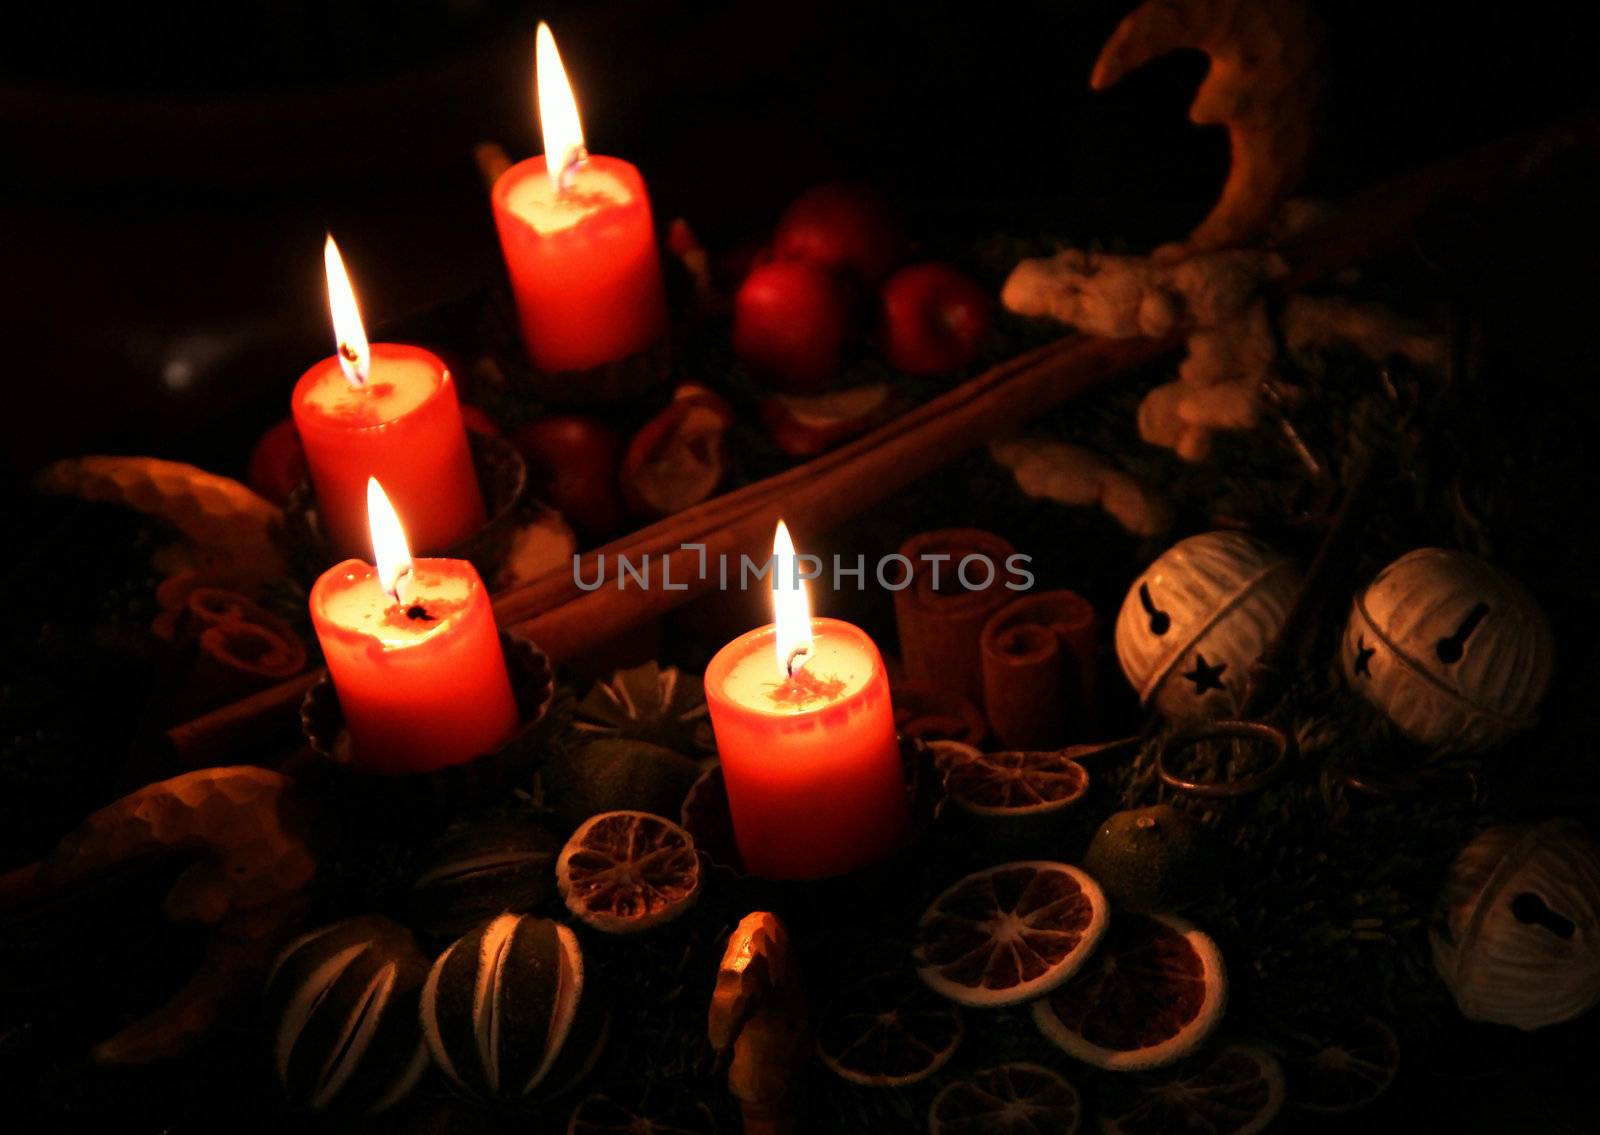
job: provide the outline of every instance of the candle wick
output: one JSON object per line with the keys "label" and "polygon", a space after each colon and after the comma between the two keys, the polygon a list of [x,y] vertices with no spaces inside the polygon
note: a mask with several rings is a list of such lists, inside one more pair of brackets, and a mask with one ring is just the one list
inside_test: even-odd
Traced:
{"label": "candle wick", "polygon": [[809,647],[800,646],[791,651],[786,661],[786,670],[787,676],[792,678],[798,670],[803,668],[810,657],[811,652]]}
{"label": "candle wick", "polygon": [[367,367],[360,351],[348,342],[341,340],[337,345],[337,356],[346,379],[353,387],[364,388],[368,379]]}
{"label": "candle wick", "polygon": [[408,601],[403,595],[403,584],[410,578],[413,570],[411,565],[407,564],[398,571],[387,590],[392,599],[399,605],[408,606],[408,616],[416,618],[412,611],[421,609],[419,605],[408,605]]}
{"label": "candle wick", "polygon": [[567,192],[571,187],[579,169],[588,159],[588,152],[584,143],[575,143],[565,150],[558,179],[558,192]]}

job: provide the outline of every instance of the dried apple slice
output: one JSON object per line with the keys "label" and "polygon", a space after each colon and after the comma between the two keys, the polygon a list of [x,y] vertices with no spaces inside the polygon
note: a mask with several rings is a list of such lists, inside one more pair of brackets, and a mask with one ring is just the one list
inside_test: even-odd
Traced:
{"label": "dried apple slice", "polygon": [[726,436],[734,421],[733,411],[726,401],[706,387],[690,383],[677,388],[672,402],[632,438],[623,461],[620,480],[625,503],[638,515],[650,517],[667,516],[705,500],[715,492],[726,475],[729,464]]}
{"label": "dried apple slice", "polygon": [[812,457],[888,418],[891,404],[891,389],[888,383],[876,383],[813,396],[775,395],[762,400],[758,411],[772,438],[782,451],[793,457]]}

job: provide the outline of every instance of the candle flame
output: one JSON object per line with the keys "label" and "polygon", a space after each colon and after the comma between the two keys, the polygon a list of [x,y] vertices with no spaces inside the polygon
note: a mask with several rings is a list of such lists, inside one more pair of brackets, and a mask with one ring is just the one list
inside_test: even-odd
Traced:
{"label": "candle flame", "polygon": [[370,374],[371,356],[369,343],[363,327],[358,304],[343,261],[334,239],[329,233],[325,241],[324,258],[329,304],[336,341],[336,354],[346,379],[355,387],[365,386]]}
{"label": "candle flame", "polygon": [[537,108],[541,126],[548,177],[557,193],[566,188],[576,167],[588,157],[575,97],[549,26],[542,21],[538,26],[536,41],[536,68]]}
{"label": "candle flame", "polygon": [[410,575],[413,565],[409,545],[401,522],[385,491],[375,477],[369,477],[367,491],[369,525],[376,567],[381,585],[397,602],[404,602],[401,595],[401,584]]}
{"label": "candle flame", "polygon": [[785,523],[780,519],[775,532],[773,550],[775,645],[779,673],[785,680],[804,666],[809,657],[813,641],[809,600],[804,581],[799,578],[799,566],[794,546]]}

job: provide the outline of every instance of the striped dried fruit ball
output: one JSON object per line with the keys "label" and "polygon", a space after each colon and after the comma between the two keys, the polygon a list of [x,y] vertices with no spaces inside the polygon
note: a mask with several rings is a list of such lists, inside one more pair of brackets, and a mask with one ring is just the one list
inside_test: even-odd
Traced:
{"label": "striped dried fruit ball", "polygon": [[423,1036],[436,1064],[458,1087],[478,1099],[506,1103],[557,1092],[577,1082],[592,1066],[605,1040],[606,1018],[593,993],[586,993],[583,956],[576,937],[568,927],[547,919],[506,914],[455,941],[435,962],[423,986],[420,1008]]}
{"label": "striped dried fruit ball", "polygon": [[495,823],[475,823],[447,833],[431,848],[411,891],[411,908],[415,924],[428,933],[444,938],[457,937],[501,914],[526,912],[541,903],[554,890],[554,861],[560,845],[550,832],[534,824],[506,821]]}
{"label": "striped dried fruit ball", "polygon": [[280,953],[269,975],[266,992],[268,1019],[272,1022],[273,1058],[278,1077],[292,1101],[311,1110],[371,1114],[394,1104],[410,1092],[427,1068],[428,1058],[417,1023],[417,1001],[429,967],[409,929],[383,917],[358,917],[337,922],[297,938]]}

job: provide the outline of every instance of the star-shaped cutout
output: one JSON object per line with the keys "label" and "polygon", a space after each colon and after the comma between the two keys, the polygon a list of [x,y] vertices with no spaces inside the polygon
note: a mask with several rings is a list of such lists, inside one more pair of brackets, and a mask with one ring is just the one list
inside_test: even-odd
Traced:
{"label": "star-shaped cutout", "polygon": [[1370,663],[1376,649],[1365,645],[1364,636],[1359,636],[1356,654],[1353,665],[1354,674],[1362,676],[1371,677]]}
{"label": "star-shaped cutout", "polygon": [[1194,684],[1196,694],[1200,695],[1212,690],[1221,690],[1225,688],[1220,675],[1228,668],[1226,663],[1208,665],[1198,652],[1195,656],[1195,665],[1193,669],[1181,675]]}

